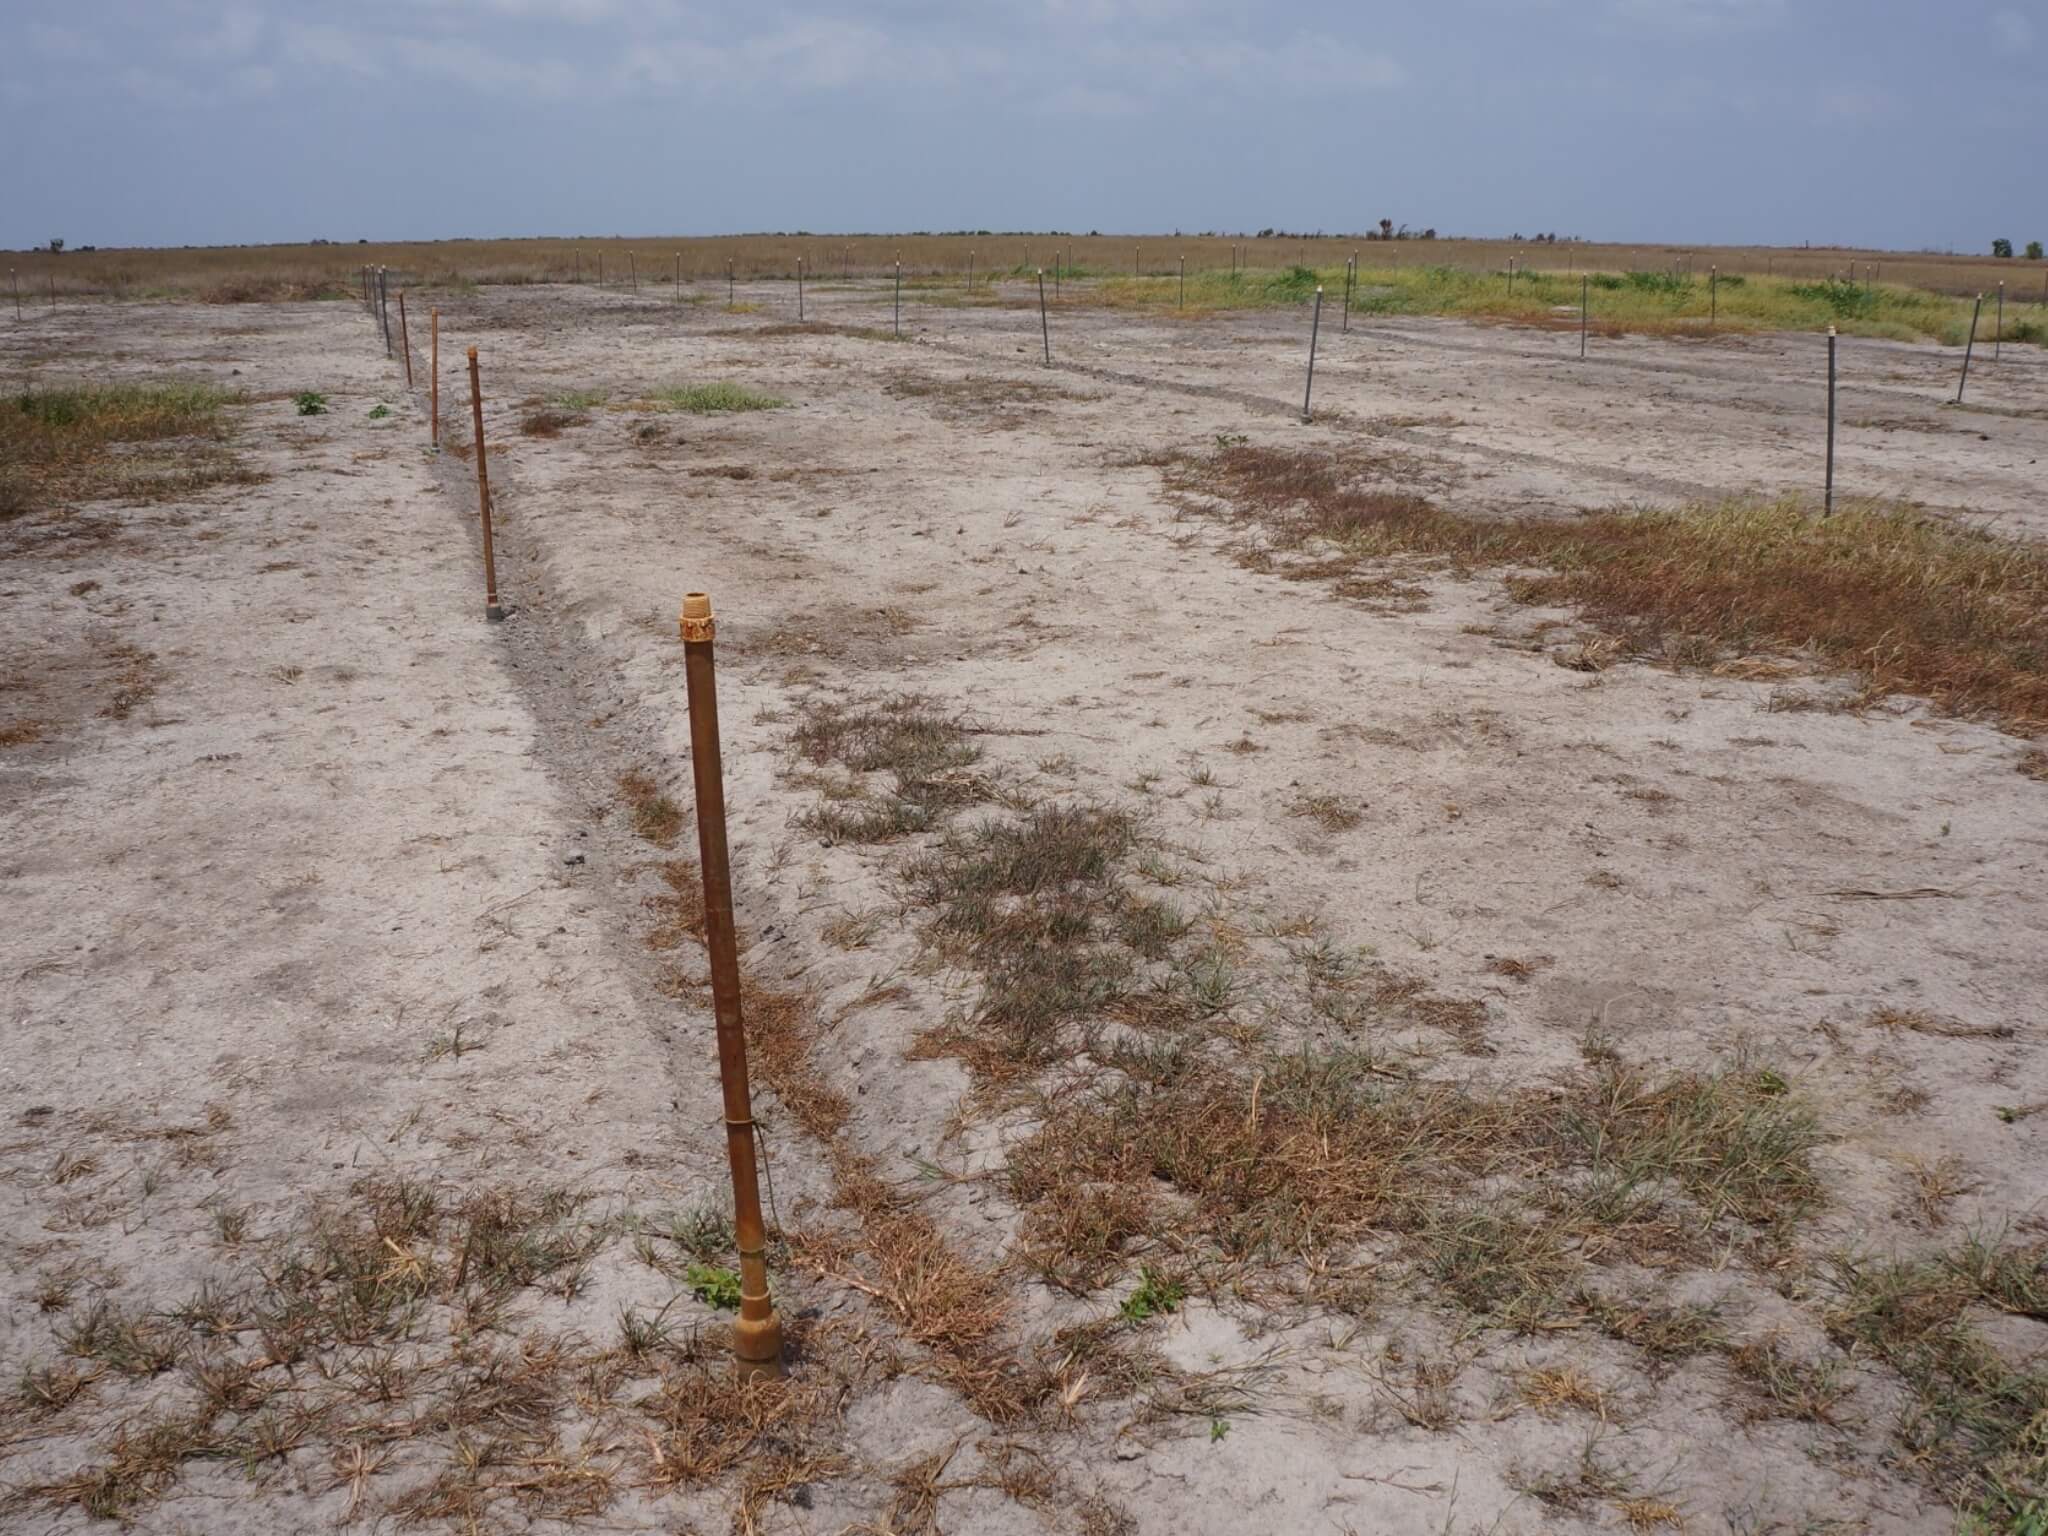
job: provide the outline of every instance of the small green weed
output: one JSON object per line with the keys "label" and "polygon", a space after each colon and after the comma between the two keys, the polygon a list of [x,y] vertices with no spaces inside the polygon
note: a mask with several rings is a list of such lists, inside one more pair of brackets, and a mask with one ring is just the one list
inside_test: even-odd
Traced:
{"label": "small green weed", "polygon": [[1126,1321],[1140,1323],[1158,1315],[1169,1315],[1179,1310],[1186,1297],[1186,1287],[1182,1282],[1162,1275],[1148,1266],[1141,1266],[1140,1283],[1119,1307],[1119,1314]]}
{"label": "small green weed", "polygon": [[658,390],[649,398],[667,408],[699,414],[746,412],[780,408],[789,403],[782,398],[753,391],[731,381],[720,381],[707,384]]}
{"label": "small green weed", "polygon": [[294,396],[294,402],[297,413],[302,416],[310,416],[327,413],[327,401],[324,394],[314,391],[303,391]]}
{"label": "small green weed", "polygon": [[368,412],[369,420],[381,420],[389,417],[394,413],[387,405],[379,403]]}
{"label": "small green weed", "polygon": [[686,1278],[693,1293],[699,1300],[719,1310],[736,1311],[741,1304],[741,1282],[737,1272],[718,1266],[692,1262],[686,1270]]}

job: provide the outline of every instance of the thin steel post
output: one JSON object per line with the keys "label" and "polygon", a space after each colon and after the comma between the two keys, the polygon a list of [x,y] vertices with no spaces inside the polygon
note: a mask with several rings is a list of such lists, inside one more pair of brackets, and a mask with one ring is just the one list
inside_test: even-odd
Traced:
{"label": "thin steel post", "polygon": [[761,1210],[733,905],[716,697],[714,641],[715,625],[708,594],[691,592],[684,597],[679,624],[683,644],[704,911],[705,941],[711,980],[729,1167],[734,1193],[734,1232],[740,1272],[740,1309],[733,1330],[735,1363],[743,1381],[784,1375],[781,1326],[767,1284],[765,1227]]}
{"label": "thin steel post", "polygon": [[1589,276],[1582,274],[1581,359],[1586,359],[1589,316]]}
{"label": "thin steel post", "polygon": [[967,290],[971,295],[974,285],[974,272],[975,252],[971,249],[969,255],[967,269]]}
{"label": "thin steel post", "polygon": [[1311,345],[1309,351],[1302,417],[1304,424],[1311,420],[1311,399],[1319,323],[1324,289],[1319,285],[1315,292],[1315,301],[1312,322]]}
{"label": "thin steel post", "polygon": [[408,392],[414,387],[413,374],[406,314],[405,291],[401,288],[399,296],[401,352],[404,358]]}
{"label": "thin steel post", "polygon": [[388,268],[379,267],[379,303],[380,317],[387,358],[391,355],[392,347],[389,306]]}
{"label": "thin steel post", "polygon": [[1041,323],[1045,365],[1050,366],[1049,323],[1047,316],[1043,269],[1039,268],[1037,273],[1038,279],[1039,295],[1041,302]]}
{"label": "thin steel post", "polygon": [[629,250],[629,278],[632,292],[637,293],[637,264],[634,254]]}
{"label": "thin steel post", "polygon": [[680,252],[676,252],[674,258],[673,297],[675,302],[680,303]]}
{"label": "thin steel post", "polygon": [[799,322],[803,321],[805,317],[804,278],[804,257],[798,256],[796,270],[797,292],[799,304]]}
{"label": "thin steel post", "polygon": [[486,581],[486,619],[492,622],[502,621],[504,614],[499,600],[495,572],[491,500],[488,481],[477,347],[467,348],[467,356],[473,415],[481,535]]}
{"label": "thin steel post", "polygon": [[17,321],[21,321],[22,315],[18,276],[16,269],[10,267],[10,278]]}
{"label": "thin steel post", "polygon": [[899,257],[894,263],[894,294],[893,327],[894,334],[900,338],[901,291],[901,262]]}
{"label": "thin steel post", "polygon": [[1355,264],[1356,258],[1355,253],[1346,263],[1346,278],[1343,298],[1342,317],[1339,334],[1348,334],[1348,317],[1355,277]]}
{"label": "thin steel post", "polygon": [[1970,332],[1966,342],[1966,349],[1955,404],[1962,404],[1974,348],[1974,342],[1982,306],[1983,296],[1981,292],[1976,298]]}
{"label": "thin steel post", "polygon": [[2002,354],[2002,321],[2005,290],[2005,283],[2002,279],[1997,285],[1997,304],[1994,339],[1994,362],[1998,361]]}
{"label": "thin steel post", "polygon": [[596,253],[596,286],[603,287],[603,272],[602,249]]}
{"label": "thin steel post", "polygon": [[1717,326],[1717,300],[1718,266],[1710,266],[1710,330]]}
{"label": "thin steel post", "polygon": [[1179,289],[1178,308],[1184,310],[1185,306],[1185,254],[1179,256]]}
{"label": "thin steel post", "polygon": [[431,418],[430,443],[438,449],[440,423],[439,410],[438,331],[438,307],[430,309],[430,412]]}
{"label": "thin steel post", "polygon": [[730,257],[727,264],[728,268],[728,308],[731,309],[736,304],[735,289],[734,264]]}
{"label": "thin steel post", "polygon": [[581,281],[581,253],[579,247],[575,252],[574,275],[573,281],[579,285]]}
{"label": "thin steel post", "polygon": [[1837,335],[1835,327],[1831,325],[1828,331],[1828,371],[1824,516],[1831,516],[1834,490],[1837,410]]}

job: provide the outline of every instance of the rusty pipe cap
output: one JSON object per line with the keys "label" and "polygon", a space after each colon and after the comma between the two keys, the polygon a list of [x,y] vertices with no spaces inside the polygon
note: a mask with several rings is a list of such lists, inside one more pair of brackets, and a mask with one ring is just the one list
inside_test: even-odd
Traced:
{"label": "rusty pipe cap", "polygon": [[685,642],[709,641],[714,637],[715,627],[710,598],[706,592],[685,593],[680,613],[679,624],[681,636]]}
{"label": "rusty pipe cap", "polygon": [[737,1370],[742,1380],[781,1379],[786,1375],[781,1324],[778,1316],[771,1310],[763,1319],[738,1318],[733,1325],[733,1346]]}

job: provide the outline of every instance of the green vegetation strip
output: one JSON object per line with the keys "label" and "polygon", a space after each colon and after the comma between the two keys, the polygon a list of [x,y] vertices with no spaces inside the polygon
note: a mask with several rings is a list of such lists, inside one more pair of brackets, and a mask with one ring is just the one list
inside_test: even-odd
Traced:
{"label": "green vegetation strip", "polygon": [[[1511,282],[1505,272],[1483,272],[1448,266],[1361,268],[1350,303],[1354,316],[1430,315],[1508,321],[1576,329],[1584,279],[1592,327],[1605,333],[1698,334],[1719,331],[1820,330],[1830,325],[1849,335],[1960,345],[1968,336],[1973,302],[1900,285],[1728,275],[1713,283],[1702,275],[1646,272],[1576,274],[1518,271]],[[1293,267],[1273,270],[1188,272],[1185,309],[1192,313],[1286,307],[1306,303],[1321,284],[1327,305],[1337,302],[1345,284],[1344,268]],[[1178,278],[1122,276],[1062,289],[1067,298],[1119,307],[1175,309],[1181,300]],[[2012,342],[2048,343],[2048,320],[2008,307],[2003,338]],[[1980,324],[1980,339],[1990,339],[1991,319]]]}

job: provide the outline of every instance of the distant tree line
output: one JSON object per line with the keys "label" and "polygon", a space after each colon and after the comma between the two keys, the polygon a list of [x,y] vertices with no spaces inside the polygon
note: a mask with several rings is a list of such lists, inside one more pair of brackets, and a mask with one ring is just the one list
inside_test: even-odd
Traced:
{"label": "distant tree line", "polygon": [[[1994,257],[2010,259],[2014,254],[2014,246],[2011,240],[2003,238],[1993,239],[1991,246],[1991,252]],[[2035,240],[2028,243],[2025,249],[2025,256],[2027,260],[2038,261],[2043,259],[2044,251],[2042,241]]]}

